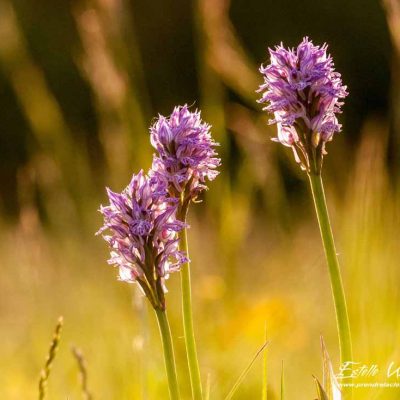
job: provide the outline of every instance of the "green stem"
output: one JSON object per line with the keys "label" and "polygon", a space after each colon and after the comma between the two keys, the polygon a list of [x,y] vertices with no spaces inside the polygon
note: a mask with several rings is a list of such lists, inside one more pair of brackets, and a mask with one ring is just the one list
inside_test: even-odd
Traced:
{"label": "green stem", "polygon": [[[184,263],[181,268],[181,278],[182,300],[184,334],[189,370],[193,400],[202,400],[202,389],[200,371],[197,354],[195,338],[193,325],[192,306],[191,284],[190,267],[189,263]],[[180,248],[189,258],[188,248],[187,231],[186,228],[182,230],[180,237]]]}
{"label": "green stem", "polygon": [[[341,363],[348,361],[352,361],[352,350],[350,326],[349,321],[344,290],[332,231],[330,223],[324,190],[321,175],[310,172],[309,178],[320,229],[322,239],[329,270],[331,285],[335,307],[339,339],[340,353]],[[350,393],[346,399],[351,397]]]}
{"label": "green stem", "polygon": [[161,310],[156,308],[155,310],[162,340],[166,370],[168,379],[170,398],[172,400],[179,400],[180,398],[177,378],[174,353],[172,341],[170,328],[167,316],[166,311]]}

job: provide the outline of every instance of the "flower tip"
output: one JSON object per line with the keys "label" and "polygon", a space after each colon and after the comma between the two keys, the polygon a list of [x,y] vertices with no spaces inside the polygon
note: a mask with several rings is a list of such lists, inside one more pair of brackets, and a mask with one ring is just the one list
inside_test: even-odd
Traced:
{"label": "flower tip", "polygon": [[200,110],[190,111],[189,107],[187,104],[174,107],[172,114],[168,117],[163,117],[163,125],[159,123],[160,119],[151,127],[151,144],[157,150],[158,154],[153,157],[153,174],[156,173],[164,177],[169,186],[173,187],[173,191],[180,193],[186,189],[194,193],[200,186],[200,182],[203,182],[205,177],[210,177],[210,170],[220,164],[215,162],[217,154],[214,149],[218,144],[212,138],[210,132],[211,126],[201,120],[201,114]]}
{"label": "flower tip", "polygon": [[[324,143],[332,139],[334,133],[340,131],[340,125],[337,121],[336,114],[340,113],[343,102],[341,100],[347,96],[347,88],[342,83],[340,74],[335,71],[333,60],[327,52],[328,46],[325,42],[322,46],[315,46],[308,36],[304,36],[297,48],[284,48],[282,43],[273,49],[268,48],[270,55],[270,62],[268,66],[260,65],[260,71],[264,77],[264,81],[257,91],[262,94],[257,103],[268,103],[263,109],[273,114],[274,118],[269,123],[278,123],[278,137],[273,139],[287,146],[296,144],[306,156],[302,162],[306,163],[308,169],[316,162],[309,162],[314,156],[309,147],[317,148],[318,152],[322,152]],[[318,135],[304,139],[316,131]],[[311,115],[309,109],[314,110]]]}

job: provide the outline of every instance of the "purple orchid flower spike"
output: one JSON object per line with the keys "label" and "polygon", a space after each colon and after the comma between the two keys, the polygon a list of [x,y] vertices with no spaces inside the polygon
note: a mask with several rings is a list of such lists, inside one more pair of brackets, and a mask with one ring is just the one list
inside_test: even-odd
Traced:
{"label": "purple orchid flower spike", "polygon": [[[264,82],[259,89],[262,94],[259,103],[268,103],[264,109],[275,115],[270,124],[277,123],[278,135],[274,140],[292,148],[296,160],[307,173],[326,257],[335,307],[341,360],[342,363],[352,359],[352,345],[350,323],[343,283],[326,201],[321,172],[326,143],[332,140],[335,133],[340,132],[341,128],[336,115],[341,112],[342,101],[348,94],[339,73],[335,72],[333,60],[327,53],[327,45],[315,46],[306,36],[296,49],[286,49],[281,45],[270,51],[270,65],[260,67],[260,71],[264,76]],[[351,385],[344,389],[344,398],[351,400],[352,396]]]}
{"label": "purple orchid flower spike", "polygon": [[266,66],[261,66],[260,71],[264,76],[264,82],[257,91],[263,93],[259,103],[268,103],[264,110],[274,113],[274,118],[268,122],[272,124],[276,123],[278,128],[278,135],[274,140],[292,148],[297,162],[308,172],[320,173],[324,154],[326,154],[325,146],[328,141],[332,140],[334,133],[340,132],[341,126],[338,122],[336,114],[341,112],[342,100],[347,96],[346,86],[342,85],[341,75],[334,70],[334,64],[331,56],[327,54],[327,45],[315,46],[306,36],[296,49],[286,49],[281,45],[276,47],[275,50],[269,49],[270,57],[270,64]]}
{"label": "purple orchid flower spike", "polygon": [[150,129],[150,138],[152,146],[157,150],[158,154],[154,156],[152,168],[153,176],[157,176],[168,184],[171,196],[178,198],[184,197],[184,203],[188,204],[192,200],[196,200],[200,192],[207,189],[206,180],[213,180],[218,174],[217,167],[221,164],[214,147],[219,146],[212,138],[210,132],[210,125],[203,122],[199,111],[190,112],[187,105],[175,107],[172,113],[168,118],[160,115],[156,121]]}
{"label": "purple orchid flower spike", "polygon": [[155,176],[150,178],[140,171],[137,175],[133,175],[131,182],[121,193],[115,193],[107,188],[107,192],[110,203],[108,206],[101,206],[100,210],[104,218],[104,225],[96,234],[100,234],[107,230],[112,234],[103,236],[110,248],[111,256],[108,263],[119,267],[119,279],[130,283],[134,282],[138,283],[144,293],[148,298],[155,309],[165,310],[165,299],[164,295],[166,291],[165,282],[171,272],[179,270],[181,264],[188,261],[184,253],[179,251],[177,233],[184,228],[185,224],[175,218],[178,201],[168,195],[166,183]]}
{"label": "purple orchid flower spike", "polygon": [[[175,107],[171,115],[167,117],[160,115],[150,129],[150,142],[157,152],[154,156],[151,172],[152,176],[165,184],[168,188],[169,195],[178,201],[177,214],[178,219],[185,222],[190,203],[197,201],[200,193],[207,189],[207,181],[213,180],[218,174],[217,168],[221,165],[215,149],[218,144],[212,138],[210,132],[210,125],[203,122],[199,111],[189,112],[188,105]],[[189,262],[182,266],[181,273],[184,335],[187,352],[188,363],[193,399],[202,400],[202,385],[193,325],[190,269]],[[187,255],[188,253],[187,232],[185,228],[179,233],[181,247]]]}

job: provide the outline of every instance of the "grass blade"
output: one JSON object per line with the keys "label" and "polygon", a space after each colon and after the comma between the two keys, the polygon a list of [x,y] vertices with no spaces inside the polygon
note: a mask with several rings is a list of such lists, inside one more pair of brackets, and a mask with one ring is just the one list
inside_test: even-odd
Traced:
{"label": "grass blade", "polygon": [[[265,351],[263,355],[263,374],[262,385],[263,383],[262,390],[262,400],[267,400],[268,394],[268,353]],[[266,343],[268,341],[267,336],[267,323],[265,323],[265,334],[264,339]]]}
{"label": "grass blade", "polygon": [[229,393],[228,394],[225,398],[225,400],[228,400],[232,399],[234,395],[249,372],[254,363],[266,348],[268,346],[269,342],[265,342],[261,347],[256,353],[250,362],[241,374]]}
{"label": "grass blade", "polygon": [[281,387],[280,400],[284,400],[285,396],[285,388],[284,371],[284,362],[282,361],[281,378]]}
{"label": "grass blade", "polygon": [[321,335],[321,344],[323,367],[323,375],[322,386],[324,390],[327,395],[327,400],[341,400],[342,396],[340,388],[336,377],[333,370],[332,363],[329,356],[325,343]]}
{"label": "grass blade", "polygon": [[207,375],[206,387],[205,396],[205,400],[209,400],[210,399],[211,387],[211,375],[209,372]]}
{"label": "grass blade", "polygon": [[318,379],[314,376],[313,376],[315,381],[317,390],[318,400],[329,400],[328,396],[322,386]]}

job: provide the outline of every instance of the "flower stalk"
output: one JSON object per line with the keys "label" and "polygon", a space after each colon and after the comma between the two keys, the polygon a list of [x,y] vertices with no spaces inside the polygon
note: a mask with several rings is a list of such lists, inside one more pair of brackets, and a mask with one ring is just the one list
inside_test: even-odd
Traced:
{"label": "flower stalk", "polygon": [[322,240],[324,248],[328,266],[333,297],[335,307],[339,341],[341,363],[352,360],[352,351],[351,334],[348,314],[344,289],[340,271],[340,268],[329,218],[329,217],[321,174],[310,173],[308,175],[317,216]]}
{"label": "flower stalk", "polygon": [[174,353],[172,340],[170,328],[168,319],[166,311],[156,308],[155,311],[157,318],[159,328],[162,341],[164,356],[165,365],[167,374],[169,390],[170,398],[172,400],[179,400],[180,398],[179,389],[176,370]]}
{"label": "flower stalk", "polygon": [[[189,370],[193,400],[202,400],[202,389],[200,369],[198,360],[193,321],[192,305],[191,282],[190,262],[189,261],[181,265],[181,279],[182,309],[185,343]],[[187,230],[185,227],[180,233],[180,250],[186,254],[189,260],[189,255],[187,234]],[[186,222],[186,214],[185,207],[183,210],[182,221]]]}

